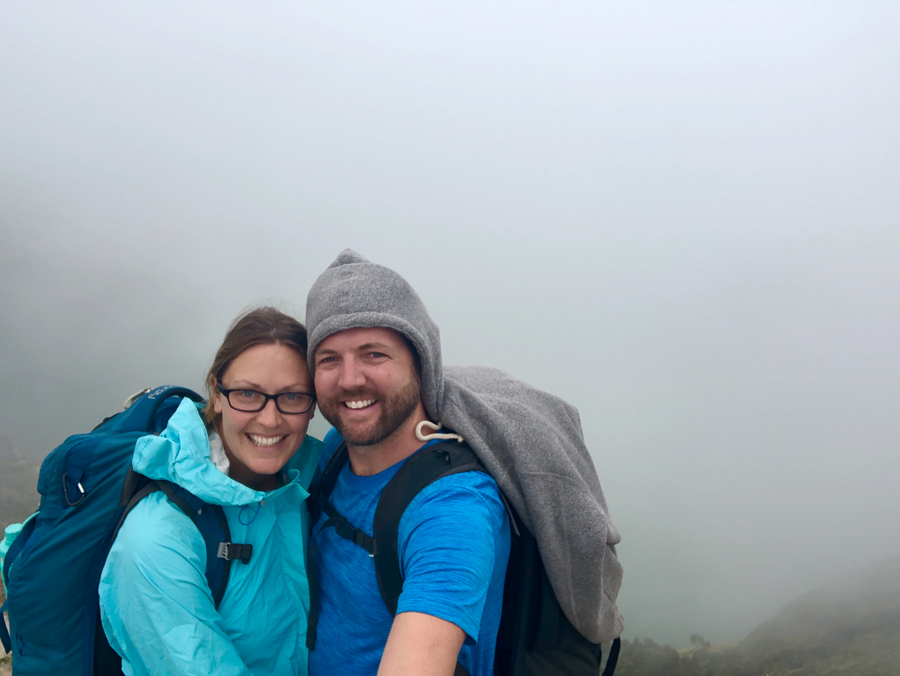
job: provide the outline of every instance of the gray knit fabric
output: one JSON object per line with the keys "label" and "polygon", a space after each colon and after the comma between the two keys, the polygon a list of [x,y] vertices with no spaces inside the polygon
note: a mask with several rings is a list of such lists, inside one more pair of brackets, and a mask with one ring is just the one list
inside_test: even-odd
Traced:
{"label": "gray knit fabric", "polygon": [[307,299],[310,369],[314,370],[314,354],[319,343],[334,332],[357,327],[389,327],[406,335],[418,350],[422,363],[422,399],[429,416],[462,435],[486,466],[527,527],[534,533],[550,580],[564,613],[578,630],[592,642],[607,642],[621,633],[624,624],[615,602],[622,580],[622,569],[614,550],[621,537],[611,521],[597,474],[584,442],[577,410],[557,397],[530,386],[501,371],[482,367],[442,367],[439,332],[415,291],[395,272],[370,262],[352,250],[345,250],[314,284]]}
{"label": "gray knit fabric", "polygon": [[595,467],[585,445],[577,409],[556,396],[537,389],[495,368],[449,366],[445,368],[445,396],[441,412],[441,423],[459,433],[476,452],[529,529],[534,533],[552,586],[566,616],[583,635],[595,643],[608,641],[621,634],[624,622],[615,604],[622,581],[622,567],[614,550],[622,538],[611,521]]}

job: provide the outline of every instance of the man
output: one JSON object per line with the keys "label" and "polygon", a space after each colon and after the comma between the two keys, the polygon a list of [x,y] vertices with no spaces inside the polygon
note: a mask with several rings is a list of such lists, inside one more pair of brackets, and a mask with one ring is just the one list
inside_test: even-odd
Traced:
{"label": "man", "polygon": [[[316,644],[310,655],[311,676],[378,673],[384,676],[451,676],[460,664],[471,676],[491,675],[511,536],[507,514],[495,481],[483,472],[465,472],[443,477],[421,491],[403,513],[397,546],[404,581],[395,616],[391,615],[380,595],[373,560],[366,550],[325,526],[326,515],[320,517],[312,532],[313,565],[317,572],[318,612]],[[322,414],[336,428],[327,435],[321,468],[344,440],[349,458],[329,498],[334,507],[356,527],[371,536],[376,506],[385,486],[403,463],[425,445],[429,430],[416,429],[422,421],[436,422],[444,385],[439,332],[414,290],[398,274],[347,250],[315,282],[308,299],[309,361]]]}

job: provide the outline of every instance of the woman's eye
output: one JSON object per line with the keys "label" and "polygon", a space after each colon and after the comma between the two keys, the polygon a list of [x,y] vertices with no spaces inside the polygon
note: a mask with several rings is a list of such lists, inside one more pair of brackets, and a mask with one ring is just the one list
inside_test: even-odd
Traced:
{"label": "woman's eye", "polygon": [[286,400],[290,401],[294,401],[300,397],[297,394],[293,393],[286,393],[282,395]]}
{"label": "woman's eye", "polygon": [[254,398],[257,394],[255,391],[251,390],[241,390],[239,393],[242,398],[245,398],[250,399]]}

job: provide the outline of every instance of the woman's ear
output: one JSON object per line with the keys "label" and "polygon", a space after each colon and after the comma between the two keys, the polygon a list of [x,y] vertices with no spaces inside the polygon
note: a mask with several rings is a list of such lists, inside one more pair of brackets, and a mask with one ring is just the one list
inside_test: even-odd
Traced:
{"label": "woman's ear", "polygon": [[219,398],[219,393],[217,389],[218,382],[214,377],[210,379],[210,387],[209,389],[211,394],[214,413],[218,414],[222,414],[222,408],[221,401]]}

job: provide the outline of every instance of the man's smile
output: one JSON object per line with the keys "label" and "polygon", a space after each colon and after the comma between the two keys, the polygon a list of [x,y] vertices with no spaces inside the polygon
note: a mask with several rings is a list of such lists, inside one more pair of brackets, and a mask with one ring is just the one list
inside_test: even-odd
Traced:
{"label": "man's smile", "polygon": [[345,406],[351,409],[362,409],[372,405],[377,401],[374,399],[362,399],[360,400],[352,400],[344,402]]}

